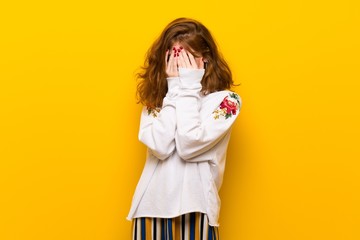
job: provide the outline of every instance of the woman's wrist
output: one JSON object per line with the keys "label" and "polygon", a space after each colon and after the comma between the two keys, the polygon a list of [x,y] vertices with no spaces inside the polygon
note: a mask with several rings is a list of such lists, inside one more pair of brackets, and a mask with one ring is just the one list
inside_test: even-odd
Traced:
{"label": "woman's wrist", "polygon": [[171,97],[175,96],[178,91],[178,90],[180,86],[180,81],[179,77],[167,77],[166,80],[167,80],[168,88],[167,96]]}
{"label": "woman's wrist", "polygon": [[201,69],[185,68],[179,68],[179,70],[180,86],[183,88],[202,88],[201,81],[205,73],[205,69]]}

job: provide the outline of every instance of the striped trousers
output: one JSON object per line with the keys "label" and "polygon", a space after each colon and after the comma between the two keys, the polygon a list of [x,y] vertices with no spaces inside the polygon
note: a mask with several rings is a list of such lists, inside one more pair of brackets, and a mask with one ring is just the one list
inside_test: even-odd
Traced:
{"label": "striped trousers", "polygon": [[208,220],[206,214],[198,212],[194,212],[186,214],[173,218],[154,218],[146,217],[134,218],[132,222],[132,240],[219,240],[219,236],[218,227],[213,227],[208,224]]}

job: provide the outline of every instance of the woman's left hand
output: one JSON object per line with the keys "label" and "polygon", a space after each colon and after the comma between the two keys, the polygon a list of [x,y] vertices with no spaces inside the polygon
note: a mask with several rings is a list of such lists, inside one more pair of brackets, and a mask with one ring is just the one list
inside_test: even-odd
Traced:
{"label": "woman's left hand", "polygon": [[195,59],[193,55],[189,52],[184,49],[183,48],[180,52],[177,61],[178,59],[178,67],[181,68],[201,69],[205,68],[204,67],[203,57],[199,58]]}
{"label": "woman's left hand", "polygon": [[178,68],[180,79],[180,85],[184,88],[200,90],[202,86],[201,82],[205,72],[203,58],[201,57],[194,58],[194,56],[189,52],[185,50],[181,51],[178,57]]}

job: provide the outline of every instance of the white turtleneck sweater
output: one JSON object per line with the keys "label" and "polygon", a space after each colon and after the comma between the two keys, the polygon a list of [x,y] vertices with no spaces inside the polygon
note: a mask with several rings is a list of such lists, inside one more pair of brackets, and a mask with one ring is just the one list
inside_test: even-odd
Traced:
{"label": "white turtleneck sweater", "polygon": [[220,207],[220,199],[218,193],[222,183],[225,166],[226,153],[232,126],[240,111],[242,105],[242,101],[239,95],[227,90],[215,92],[204,96],[200,94],[201,86],[201,80],[204,74],[204,69],[179,68],[179,77],[168,77],[168,92],[164,98],[162,107],[158,109],[151,109],[143,108],[140,121],[139,140],[148,147],[146,162],[132,200],[132,204],[127,219],[146,217],[172,218],[190,212],[202,212],[207,214],[210,226],[219,226],[218,222]]}

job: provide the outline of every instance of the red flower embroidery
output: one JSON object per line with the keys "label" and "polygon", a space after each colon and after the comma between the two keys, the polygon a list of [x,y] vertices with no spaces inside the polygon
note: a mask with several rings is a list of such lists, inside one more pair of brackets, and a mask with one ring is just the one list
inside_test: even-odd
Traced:
{"label": "red flower embroidery", "polygon": [[226,109],[226,113],[228,114],[232,113],[234,115],[236,114],[237,108],[238,107],[237,103],[228,99],[228,96],[226,96],[220,105],[220,109]]}
{"label": "red flower embroidery", "polygon": [[228,97],[227,95],[220,104],[218,108],[213,112],[215,120],[220,118],[220,116],[224,116],[226,120],[227,119],[233,115],[236,115],[237,111],[240,107],[240,100],[239,96],[235,93],[230,93]]}

